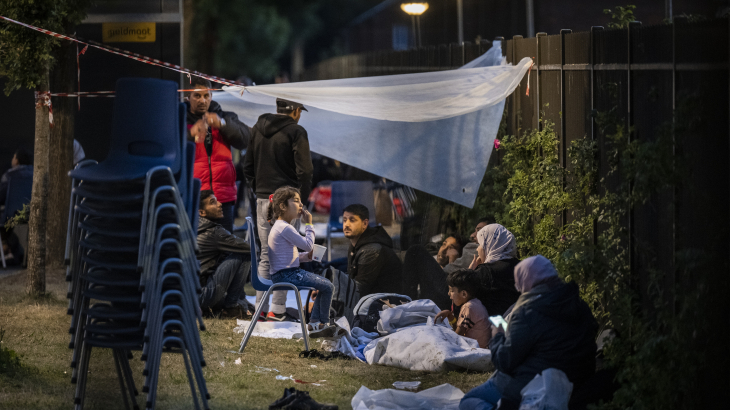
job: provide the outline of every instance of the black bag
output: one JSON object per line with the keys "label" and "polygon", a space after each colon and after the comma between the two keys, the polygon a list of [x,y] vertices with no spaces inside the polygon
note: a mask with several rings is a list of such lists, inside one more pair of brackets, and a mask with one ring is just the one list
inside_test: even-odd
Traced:
{"label": "black bag", "polygon": [[359,300],[354,310],[354,321],[350,322],[353,328],[358,327],[367,332],[377,332],[377,324],[380,318],[380,313],[387,301],[390,304],[396,306],[404,303],[411,302],[411,298],[407,296],[393,293],[378,293],[367,295]]}
{"label": "black bag", "polygon": [[330,266],[322,272],[324,277],[333,283],[334,289],[330,311],[331,315],[334,314],[334,318],[347,317],[348,323],[352,323],[354,316],[354,309],[357,303],[360,299],[356,284],[347,274]]}

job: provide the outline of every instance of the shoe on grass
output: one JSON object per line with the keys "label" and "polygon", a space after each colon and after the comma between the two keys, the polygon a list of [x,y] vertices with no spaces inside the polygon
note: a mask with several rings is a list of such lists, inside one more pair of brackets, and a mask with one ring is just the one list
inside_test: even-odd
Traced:
{"label": "shoe on grass", "polygon": [[293,399],[281,407],[282,410],[338,410],[338,406],[329,404],[322,404],[315,401],[314,399],[310,397],[309,392],[303,391],[295,391],[293,395],[292,394]]}
{"label": "shoe on grass", "polygon": [[267,322],[268,321],[281,322],[298,322],[298,320],[294,317],[285,312],[285,313],[280,314],[276,314],[270,311],[266,317]]}
{"label": "shoe on grass", "polygon": [[269,410],[277,410],[290,403],[294,400],[294,393],[296,393],[296,389],[292,387],[293,388],[286,388],[282,397],[278,399],[274,402],[269,405]]}
{"label": "shoe on grass", "polygon": [[316,326],[310,329],[308,333],[310,338],[318,338],[333,337],[338,329],[334,326],[330,326],[318,324],[322,326]]}

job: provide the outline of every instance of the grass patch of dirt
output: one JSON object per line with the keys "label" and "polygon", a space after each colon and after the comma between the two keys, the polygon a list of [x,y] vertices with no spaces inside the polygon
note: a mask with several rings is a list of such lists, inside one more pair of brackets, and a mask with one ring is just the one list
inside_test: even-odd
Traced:
{"label": "grass patch of dirt", "polygon": [[[291,387],[308,391],[317,401],[337,404],[342,409],[349,409],[352,397],[362,385],[374,390],[392,387],[394,381],[422,381],[421,390],[449,382],[465,392],[487,380],[488,374],[469,372],[427,373],[380,366],[372,366],[353,360],[331,360],[301,359],[297,356],[303,348],[302,341],[252,338],[242,356],[227,351],[237,350],[242,336],[234,333],[235,321],[207,319],[207,330],[200,333],[207,365],[203,369],[211,399],[209,403],[212,409],[264,409],[282,395],[284,388]],[[21,367],[12,376],[0,373],[0,407],[4,409],[67,409],[72,407],[75,387],[70,381],[71,373],[70,363],[72,352],[68,347],[70,318],[67,314],[66,284],[62,271],[49,271],[47,275],[48,296],[38,300],[25,295],[25,272],[0,278],[0,328],[6,329],[2,345],[21,354]],[[85,409],[111,410],[124,408],[111,353],[109,349],[94,349],[92,353]],[[161,362],[157,404],[158,409],[192,408],[191,397],[182,357],[164,353]],[[131,363],[136,385],[140,393],[138,402],[142,407],[147,396],[140,391],[144,381],[142,373],[144,363],[139,360],[140,352],[135,352]],[[320,387],[275,380],[276,372],[257,372],[257,366],[278,369],[282,375],[306,381],[326,380]],[[313,339],[312,346],[318,349],[319,343]],[[239,366],[234,363],[239,357],[243,360]]]}

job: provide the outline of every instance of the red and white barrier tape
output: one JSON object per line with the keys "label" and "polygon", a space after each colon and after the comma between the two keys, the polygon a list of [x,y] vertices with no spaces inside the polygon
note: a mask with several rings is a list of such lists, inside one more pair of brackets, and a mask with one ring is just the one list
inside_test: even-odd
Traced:
{"label": "red and white barrier tape", "polygon": [[205,74],[176,65],[128,51],[103,45],[97,42],[89,40],[83,41],[78,38],[74,38],[24,23],[0,15],[0,20],[4,20],[45,34],[51,36],[62,39],[71,41],[105,51],[114,54],[122,56],[148,64],[170,69],[178,72],[187,74],[188,76],[193,75],[210,80],[210,81],[226,85],[245,85],[239,82]]}

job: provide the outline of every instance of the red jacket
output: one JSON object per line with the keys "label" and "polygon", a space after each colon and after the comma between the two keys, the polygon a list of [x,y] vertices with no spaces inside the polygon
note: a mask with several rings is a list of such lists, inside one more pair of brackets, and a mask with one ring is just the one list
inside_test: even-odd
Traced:
{"label": "red jacket", "polygon": [[[194,177],[201,180],[201,190],[212,190],[218,201],[223,203],[236,201],[237,196],[235,167],[232,160],[231,146],[240,149],[245,149],[250,139],[250,129],[237,118],[236,114],[222,111],[219,104],[212,100],[208,111],[217,113],[227,124],[219,129],[210,128],[212,144],[210,158],[204,140],[196,144],[196,152],[194,166]],[[201,116],[191,114],[188,107],[187,118],[188,131]],[[212,189],[211,186],[211,170],[212,174]]]}

